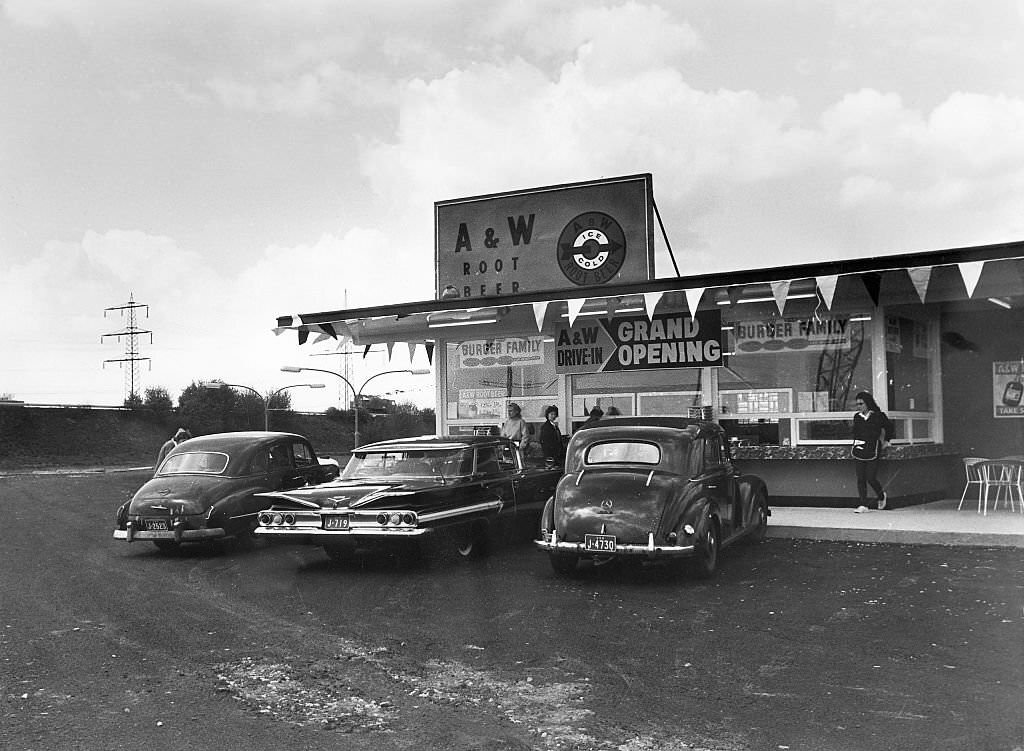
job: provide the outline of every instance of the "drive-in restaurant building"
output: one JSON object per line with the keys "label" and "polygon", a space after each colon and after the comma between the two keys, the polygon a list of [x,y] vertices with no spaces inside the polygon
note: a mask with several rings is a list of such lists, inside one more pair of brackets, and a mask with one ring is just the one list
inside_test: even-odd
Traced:
{"label": "drive-in restaurant building", "polygon": [[519,403],[528,421],[540,424],[546,404],[559,407],[561,431],[571,433],[595,405],[627,415],[712,415],[731,435],[735,459],[767,481],[775,503],[850,504],[857,496],[847,458],[855,393],[869,390],[897,427],[882,475],[890,498],[899,506],[959,494],[963,484],[962,456],[1000,457],[1024,454],[1024,242],[686,276],[653,278],[656,233],[672,251],[657,214],[650,173],[615,178],[436,202],[435,207],[435,300],[278,317],[276,331],[297,330],[300,342],[328,336],[359,347],[383,343],[423,347],[436,369],[437,431],[454,434],[484,431],[503,422],[509,401]]}

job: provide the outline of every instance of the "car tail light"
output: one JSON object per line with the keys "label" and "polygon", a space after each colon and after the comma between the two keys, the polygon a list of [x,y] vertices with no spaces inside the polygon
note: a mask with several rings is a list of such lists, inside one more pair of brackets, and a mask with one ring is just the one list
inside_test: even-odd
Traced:
{"label": "car tail light", "polygon": [[388,519],[388,515],[384,513],[379,513],[376,518],[377,523],[383,526],[387,525]]}
{"label": "car tail light", "polygon": [[416,524],[416,517],[412,512],[407,512],[402,515],[402,523],[406,524],[411,526]]}
{"label": "car tail light", "polygon": [[273,524],[278,525],[282,524],[283,520],[283,515],[279,513],[275,513],[273,516]]}
{"label": "car tail light", "polygon": [[268,526],[272,523],[272,518],[271,514],[267,513],[261,513],[258,518],[258,520],[261,525]]}
{"label": "car tail light", "polygon": [[294,514],[285,514],[283,518],[284,524],[289,525],[294,525],[296,520]]}

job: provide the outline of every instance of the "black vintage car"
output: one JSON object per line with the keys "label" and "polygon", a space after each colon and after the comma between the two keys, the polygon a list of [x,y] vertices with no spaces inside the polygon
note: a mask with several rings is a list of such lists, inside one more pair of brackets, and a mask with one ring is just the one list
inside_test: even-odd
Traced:
{"label": "black vintage car", "polygon": [[261,493],[326,482],[338,477],[339,469],[335,460],[318,458],[310,442],[300,435],[272,432],[236,432],[202,436],[182,442],[172,450],[157,469],[155,476],[141,487],[130,501],[117,510],[114,538],[128,541],[149,540],[165,551],[182,544],[250,534],[255,527],[258,513],[272,502]]}
{"label": "black vintage car", "polygon": [[545,501],[550,497],[561,474],[560,467],[527,467],[517,446],[506,438],[487,436],[429,436],[386,441],[357,448],[338,481],[318,487],[272,493],[273,506],[260,514],[256,534],[266,538],[321,545],[333,560],[347,559],[359,547],[408,546],[428,535],[440,534],[461,557],[485,554],[488,542],[497,531],[514,532],[519,529],[527,539],[533,535]]}
{"label": "black vintage car", "polygon": [[766,484],[757,476],[741,474],[732,463],[724,431],[716,423],[674,418],[617,418],[603,420],[574,434],[568,446],[565,473],[543,513],[537,547],[549,553],[552,568],[561,575],[575,572],[581,559],[600,563],[616,559],[653,560],[690,560],[699,575],[710,576],[716,570],[720,548],[744,538],[757,541],[764,537],[770,512]]}

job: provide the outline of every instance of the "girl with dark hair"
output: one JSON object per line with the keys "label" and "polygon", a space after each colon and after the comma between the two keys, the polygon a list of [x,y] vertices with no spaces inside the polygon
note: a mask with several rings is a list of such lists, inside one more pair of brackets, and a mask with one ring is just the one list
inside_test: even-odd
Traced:
{"label": "girl with dark hair", "polygon": [[859,501],[858,512],[866,511],[867,486],[870,486],[876,494],[877,508],[883,511],[887,506],[887,496],[877,477],[880,461],[893,431],[892,423],[879,407],[870,393],[861,391],[856,395],[855,402],[858,410],[853,417],[853,438],[852,457],[855,461],[857,486]]}
{"label": "girl with dark hair", "polygon": [[558,423],[559,410],[556,406],[552,405],[545,408],[545,420],[540,429],[539,439],[545,459],[551,459],[557,464],[562,464],[565,458],[561,432]]}

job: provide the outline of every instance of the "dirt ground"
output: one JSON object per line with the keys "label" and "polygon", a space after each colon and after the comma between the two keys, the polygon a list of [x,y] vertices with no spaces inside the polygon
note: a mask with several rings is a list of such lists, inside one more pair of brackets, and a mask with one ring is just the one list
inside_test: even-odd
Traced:
{"label": "dirt ground", "polygon": [[499,547],[489,559],[464,563],[439,550],[414,562],[382,555],[339,566],[316,548],[265,544],[193,548],[169,557],[147,544],[112,540],[113,511],[145,478],[145,473],[0,478],[0,746],[6,749],[487,749],[713,750],[768,749],[1024,749],[1024,561],[1017,550],[776,541],[724,550],[721,573],[706,583],[656,569],[597,568],[570,580],[555,577],[544,555],[527,545]]}

